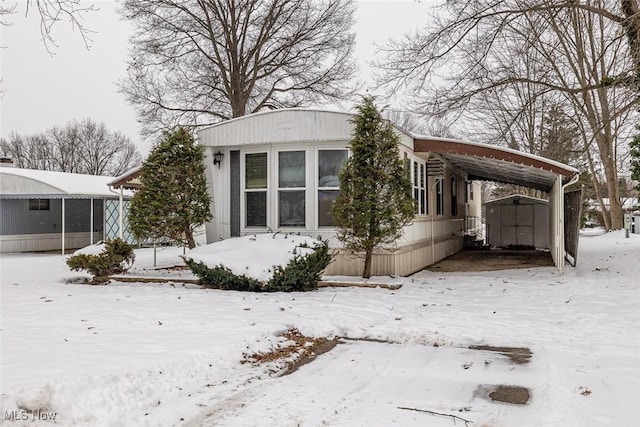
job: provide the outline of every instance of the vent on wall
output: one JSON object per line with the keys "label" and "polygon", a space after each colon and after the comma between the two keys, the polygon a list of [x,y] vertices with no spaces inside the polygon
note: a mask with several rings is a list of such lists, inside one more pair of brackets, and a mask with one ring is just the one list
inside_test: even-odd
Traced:
{"label": "vent on wall", "polygon": [[428,174],[429,177],[444,178],[445,176],[445,165],[443,159],[433,157],[428,160],[427,164]]}

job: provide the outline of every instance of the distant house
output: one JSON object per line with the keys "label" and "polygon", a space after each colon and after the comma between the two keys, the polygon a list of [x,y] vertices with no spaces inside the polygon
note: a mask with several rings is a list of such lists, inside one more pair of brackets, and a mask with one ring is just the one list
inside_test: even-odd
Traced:
{"label": "distant house", "polygon": [[110,177],[25,169],[0,166],[0,252],[19,252],[65,250],[83,247],[103,239],[117,227],[119,221],[118,200],[121,195],[127,199],[131,196],[130,192],[118,193],[111,190],[109,184],[114,178]]}
{"label": "distant house", "polygon": [[[362,261],[343,251],[337,238],[331,211],[332,204],[339,192],[339,171],[350,154],[348,144],[352,137],[351,113],[301,109],[283,109],[249,115],[217,124],[199,131],[198,140],[206,149],[207,178],[209,182],[214,219],[206,225],[207,242],[271,230],[317,236],[329,240],[337,255],[326,274],[361,275]],[[372,270],[373,275],[408,275],[462,250],[467,218],[480,213],[479,187],[471,183],[482,180],[512,183],[550,192],[549,224],[550,248],[556,264],[562,269],[565,248],[563,233],[558,231],[564,227],[563,199],[565,186],[577,177],[577,170],[562,164],[505,148],[450,139],[417,136],[396,127],[396,132],[401,142],[400,151],[412,183],[417,212],[412,224],[406,227],[395,251],[378,250],[374,255]]]}

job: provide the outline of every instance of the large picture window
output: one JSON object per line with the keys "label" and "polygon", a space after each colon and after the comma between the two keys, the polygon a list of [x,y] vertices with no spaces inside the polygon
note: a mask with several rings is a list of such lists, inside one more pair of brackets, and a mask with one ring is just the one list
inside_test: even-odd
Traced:
{"label": "large picture window", "polygon": [[305,225],[306,172],[305,151],[284,151],[278,153],[278,205],[279,227],[304,227]]}
{"label": "large picture window", "polygon": [[318,150],[318,226],[334,226],[334,221],[332,211],[332,206],[339,193],[339,175],[344,163],[347,159],[348,155],[348,150],[344,149]]}
{"label": "large picture window", "polygon": [[245,158],[245,223],[246,227],[267,227],[267,185],[268,181],[267,176],[267,153],[246,153]]}

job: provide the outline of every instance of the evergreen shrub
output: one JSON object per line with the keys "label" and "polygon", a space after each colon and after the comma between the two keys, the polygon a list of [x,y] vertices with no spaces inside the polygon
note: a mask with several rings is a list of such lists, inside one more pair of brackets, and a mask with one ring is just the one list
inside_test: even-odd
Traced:
{"label": "evergreen shrub", "polygon": [[65,261],[71,270],[76,271],[84,270],[93,275],[93,283],[102,283],[107,281],[108,277],[114,274],[121,274],[127,272],[131,267],[135,259],[135,255],[132,246],[121,239],[118,238],[105,240],[105,249],[100,254],[77,254],[72,256]]}
{"label": "evergreen shrub", "polygon": [[[229,290],[257,292],[283,292],[306,291],[317,289],[317,284],[321,277],[322,273],[331,261],[328,242],[322,241],[313,248],[313,252],[305,256],[298,254],[285,266],[273,266],[274,274],[267,282],[262,282],[256,279],[243,275],[236,275],[229,269],[221,265],[213,267],[209,267],[204,264],[185,257],[186,264],[199,279],[202,285],[206,287]],[[309,248],[309,245],[301,245],[300,248]]]}

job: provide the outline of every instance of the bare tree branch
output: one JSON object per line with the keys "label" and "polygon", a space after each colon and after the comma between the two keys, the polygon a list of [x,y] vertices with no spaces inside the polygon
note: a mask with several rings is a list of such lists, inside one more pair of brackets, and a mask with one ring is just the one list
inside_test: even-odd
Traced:
{"label": "bare tree branch", "polygon": [[136,108],[146,134],[179,126],[205,125],[268,108],[308,105],[329,100],[342,100],[353,95],[359,86],[352,82],[355,70],[353,58],[354,36],[352,32],[354,5],[351,0],[188,0],[126,0],[120,12],[124,18],[134,23],[136,30],[131,40],[132,46],[127,78],[120,82],[120,89]]}
{"label": "bare tree branch", "polygon": [[113,133],[107,130],[104,123],[97,123],[89,119],[85,119],[80,122],[74,121],[69,122],[65,127],[54,127],[41,134],[23,136],[13,133],[6,139],[0,140],[0,150],[4,155],[12,158],[17,167],[42,170],[47,170],[96,175],[117,176],[141,164],[142,158],[136,147],[129,138],[118,132]]}
{"label": "bare tree branch", "polygon": [[403,89],[411,92],[416,102],[414,107],[432,115],[459,113],[469,117],[477,116],[476,123],[494,123],[493,139],[506,145],[530,151],[543,149],[540,130],[546,109],[554,105],[562,105],[570,109],[578,120],[585,123],[577,128],[587,133],[583,139],[594,143],[590,147],[600,166],[611,203],[611,228],[621,228],[622,212],[619,204],[618,169],[622,153],[618,146],[626,145],[620,138],[632,126],[631,111],[638,101],[637,95],[639,70],[637,34],[640,27],[637,0],[606,1],[602,0],[570,1],[542,0],[448,0],[431,27],[389,44],[383,51],[387,56],[379,63],[381,70],[377,81],[394,91]]}
{"label": "bare tree branch", "polygon": [[[78,31],[86,48],[89,49],[92,41],[90,36],[93,31],[88,28],[84,25],[84,15],[90,12],[94,12],[98,10],[94,5],[82,0],[24,0],[25,10],[25,17],[31,12],[38,14],[40,19],[40,32],[43,38],[43,43],[47,51],[53,55],[54,48],[58,46],[53,35],[53,28],[62,21],[67,20],[74,31]],[[19,1],[6,6],[4,2],[0,6],[0,25],[9,26],[13,24],[5,18],[18,12]]]}

